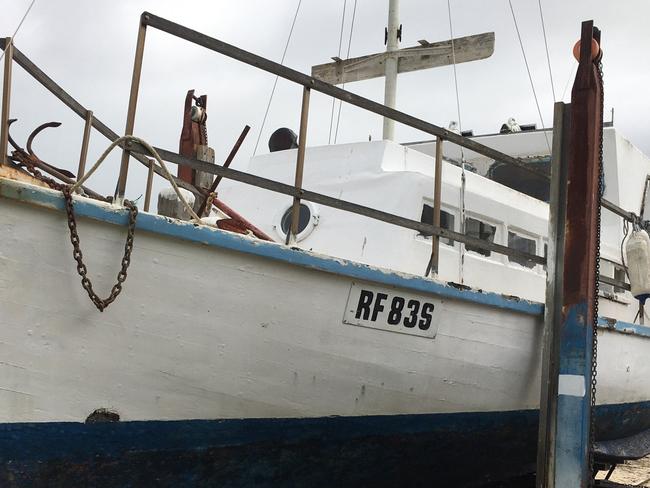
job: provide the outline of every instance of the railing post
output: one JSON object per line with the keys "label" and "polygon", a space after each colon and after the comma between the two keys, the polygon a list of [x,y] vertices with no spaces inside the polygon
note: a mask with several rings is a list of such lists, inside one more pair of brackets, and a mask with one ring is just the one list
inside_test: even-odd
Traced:
{"label": "railing post", "polygon": [[146,212],[148,212],[150,207],[150,203],[152,191],[153,178],[154,174],[154,169],[155,159],[149,159],[149,163],[148,170],[147,179],[143,209]]}
{"label": "railing post", "polygon": [[[125,135],[132,135],[133,133],[141,73],[145,42],[147,14],[143,14],[140,20],[133,71],[126,125],[125,130]],[[122,156],[119,177],[115,195],[115,202],[119,204],[124,198],[129,164],[130,152],[127,144]]]}
{"label": "railing post", "polygon": [[11,82],[12,74],[13,50],[13,46],[12,37],[5,38],[4,63],[3,91],[0,136],[0,150],[2,155],[0,161],[3,164],[8,164],[8,158],[7,154],[8,146],[8,123],[10,108]]}
{"label": "railing post", "polygon": [[92,127],[93,112],[87,109],[86,113],[84,130],[81,149],[78,169],[77,174],[77,181],[84,176],[85,170],[90,135]]}
{"label": "railing post", "polygon": [[[440,228],[441,204],[441,194],[443,151],[443,139],[438,136],[436,140],[436,154],[434,176],[434,190],[433,213],[433,225]],[[439,247],[440,239],[438,235],[432,234],[432,241],[431,264],[430,275],[437,275],[439,270]]]}
{"label": "railing post", "polygon": [[[305,86],[303,90],[302,104],[297,155],[295,179],[295,188],[300,191],[302,187],[307,130],[310,94],[310,88]],[[296,237],[298,230],[300,211],[300,200],[299,196],[295,196],[293,200],[291,226],[290,230],[287,234],[285,244],[292,244],[296,242]]]}

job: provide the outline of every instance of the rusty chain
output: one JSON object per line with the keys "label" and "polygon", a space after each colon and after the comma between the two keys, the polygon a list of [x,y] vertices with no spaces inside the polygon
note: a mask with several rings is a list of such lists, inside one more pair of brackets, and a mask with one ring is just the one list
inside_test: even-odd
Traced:
{"label": "rusty chain", "polygon": [[71,188],[71,185],[62,184],[43,174],[34,166],[30,156],[22,150],[13,151],[13,158],[22,164],[36,178],[55,190],[61,191],[64,197],[65,207],[70,238],[73,248],[73,256],[77,264],[77,271],[81,278],[82,286],[97,309],[102,312],[115,300],[122,290],[122,286],[127,277],[127,272],[130,262],[134,239],[135,227],[138,211],[137,206],[129,200],[124,200],[124,205],[129,211],[129,221],[127,229],[127,236],[120,270],[117,276],[117,281],[113,286],[108,297],[103,299],[95,293],[92,283],[87,275],[88,271],[83,259],[83,254],[80,248],[80,239],[78,233]]}
{"label": "rusty chain", "polygon": [[126,242],[124,248],[124,253],[121,263],[121,268],[117,276],[117,282],[114,284],[108,297],[104,299],[100,298],[95,292],[91,282],[87,275],[87,268],[83,261],[83,255],[80,247],[80,243],[74,211],[72,195],[69,185],[65,185],[62,190],[64,197],[70,235],[70,240],[73,247],[73,256],[77,264],[77,271],[81,278],[82,287],[86,290],[90,299],[100,312],[105,310],[117,297],[121,293],[123,284],[127,277],[127,271],[130,264],[130,260],[133,246],[135,227],[138,211],[137,206],[132,202],[124,199],[124,205],[129,209],[129,219]]}

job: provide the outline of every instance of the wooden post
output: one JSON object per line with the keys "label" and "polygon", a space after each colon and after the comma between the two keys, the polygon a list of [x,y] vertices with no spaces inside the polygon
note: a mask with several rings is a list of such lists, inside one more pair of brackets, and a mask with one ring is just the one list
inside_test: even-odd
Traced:
{"label": "wooden post", "polygon": [[150,203],[152,191],[152,186],[154,173],[154,169],[155,159],[149,159],[148,173],[147,178],[146,188],[143,209],[146,212],[148,212],[150,207]]}
{"label": "wooden post", "polygon": [[[310,87],[304,87],[303,91],[301,115],[297,156],[295,179],[295,188],[301,191],[303,176],[305,151],[306,147],[307,126],[309,109],[310,91]],[[296,243],[296,237],[298,230],[300,211],[300,197],[294,197],[293,201],[292,212],[291,227],[287,235],[285,244]]]}
{"label": "wooden post", "polygon": [[[436,140],[436,153],[434,177],[434,191],[433,214],[433,225],[440,228],[441,202],[442,165],[443,161],[443,142],[442,138],[438,136]],[[437,275],[439,270],[439,247],[440,239],[438,235],[434,234],[432,236],[431,271],[431,275]]]}
{"label": "wooden post", "polygon": [[568,151],[570,123],[570,106],[558,101],[554,111],[552,160],[549,213],[547,256],[546,296],[542,348],[542,366],[536,480],[536,488],[550,488],[554,486],[555,479],[555,448],[558,394],[560,325],[562,318],[562,306],[564,250],[566,214]]}
{"label": "wooden post", "polygon": [[598,73],[597,60],[592,59],[592,41],[600,42],[600,34],[591,21],[582,23],[580,60],[572,92],[566,221],[566,231],[564,240],[563,289],[558,378],[557,422],[555,442],[555,480],[552,487],[559,488],[569,487],[584,488],[590,485],[592,474],[589,470],[590,462],[592,401],[594,392],[591,381],[595,328],[596,276],[600,198],[599,146],[602,134],[602,87]]}
{"label": "wooden post", "polygon": [[86,113],[84,130],[81,149],[78,169],[77,174],[77,181],[84,176],[88,149],[89,143],[89,139],[92,127],[93,112],[89,110]]}
{"label": "wooden post", "polygon": [[[386,51],[388,54],[385,61],[385,84],[384,105],[394,109],[396,105],[396,92],[399,56],[397,52],[399,49],[398,31],[399,27],[399,0],[389,0],[389,11],[386,43],[387,47]],[[395,120],[384,116],[383,125],[383,140],[394,140],[394,132]]]}
{"label": "wooden post", "polygon": [[[139,27],[134,64],[126,124],[125,131],[125,135],[132,135],[133,133],[141,73],[145,42],[146,30],[145,18],[147,14],[145,13],[141,19]],[[127,177],[130,154],[127,143],[122,156],[119,177],[114,201],[119,204],[124,199]]]}
{"label": "wooden post", "polygon": [[8,122],[10,110],[11,81],[12,77],[13,47],[12,38],[9,37],[5,39],[4,62],[3,91],[2,105],[0,127],[0,146],[1,156],[0,163],[4,164],[8,164],[7,156],[8,146]]}

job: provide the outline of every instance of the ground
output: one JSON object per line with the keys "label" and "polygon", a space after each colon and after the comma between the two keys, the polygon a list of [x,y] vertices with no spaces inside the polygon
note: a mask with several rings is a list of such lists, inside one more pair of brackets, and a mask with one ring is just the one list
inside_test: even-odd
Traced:
{"label": "ground", "polygon": [[[610,478],[610,481],[628,484],[632,486],[645,487],[650,487],[650,456],[636,461],[630,461],[617,467]],[[598,476],[598,479],[603,479],[607,471],[601,471]]]}

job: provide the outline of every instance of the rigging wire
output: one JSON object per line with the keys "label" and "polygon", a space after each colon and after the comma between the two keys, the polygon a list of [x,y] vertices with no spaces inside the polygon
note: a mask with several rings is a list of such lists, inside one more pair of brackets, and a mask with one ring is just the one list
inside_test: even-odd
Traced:
{"label": "rigging wire", "polygon": [[[450,0],[447,0],[449,26],[451,42],[452,52],[452,59],[455,90],[456,97],[457,113],[459,128],[462,134],[462,126],[461,113],[459,93],[457,71],[456,67],[455,46],[453,30],[452,21],[452,16],[451,11]],[[462,146],[461,148],[461,154],[462,152]]]}
{"label": "rigging wire", "polygon": [[[545,128],[545,124],[543,118],[538,99],[534,85],[523,43],[519,29],[516,17],[512,4],[512,0],[508,0],[509,6],[511,11],[514,24],[518,38],[525,65],[533,94],[539,117],[543,128]],[[546,141],[547,146],[550,154],[551,152],[551,148],[546,131],[543,131]]]}
{"label": "rigging wire", "polygon": [[[346,59],[349,59],[352,39],[356,14],[357,0],[355,0],[353,8],[351,23],[350,32],[347,49]],[[337,118],[336,128],[334,138],[334,143],[336,144],[337,139],[340,120],[341,113],[341,109],[343,101],[339,99],[339,104]],[[342,84],[342,89],[346,88],[345,87],[345,83]]]}
{"label": "rigging wire", "polygon": [[554,84],[552,72],[549,52],[546,32],[541,0],[538,0],[539,9],[542,28],[547,61],[552,93],[554,101],[555,103],[557,100],[554,88]]}
{"label": "rigging wire", "polygon": [[570,82],[574,77],[578,67],[578,63],[574,63],[573,69],[570,72],[569,76],[565,85],[561,99],[562,100],[564,100],[565,96],[566,93],[569,86]]}
{"label": "rigging wire", "polygon": [[[253,156],[256,154],[261,136],[264,128],[272,101],[276,88],[279,77],[276,75],[271,92],[269,99],[258,135],[254,149]],[[298,14],[301,6],[302,0],[298,0],[298,2],[287,39],[281,59],[280,64],[283,64],[286,56],[293,32]]]}
{"label": "rigging wire", "polygon": [[[454,35],[450,0],[447,0],[449,25],[452,53],[452,61],[456,100],[459,129],[462,135],[462,124],[460,102],[456,64]],[[466,231],[465,218],[466,213],[465,200],[465,194],[466,182],[464,152],[462,145],[461,148],[461,180],[459,196],[460,222],[460,230],[464,235]],[[459,242],[459,282],[462,284],[464,280],[464,269],[465,247],[464,243]]]}
{"label": "rigging wire", "polygon": [[[32,0],[32,1],[26,11],[18,25],[10,41],[13,45],[13,41],[22,25],[30,11],[35,3],[36,0]],[[4,50],[0,56],[0,61],[3,59],[5,52]],[[9,46],[5,46],[5,50],[7,47]]]}
{"label": "rigging wire", "polygon": [[[347,0],[344,0],[343,7],[339,40],[338,51],[337,55],[340,60],[343,36],[344,31],[344,27],[346,10]],[[331,142],[332,132],[334,120],[334,115],[336,102],[336,98],[332,98],[332,105],[331,110],[329,131],[328,138],[328,144],[332,143]]]}

